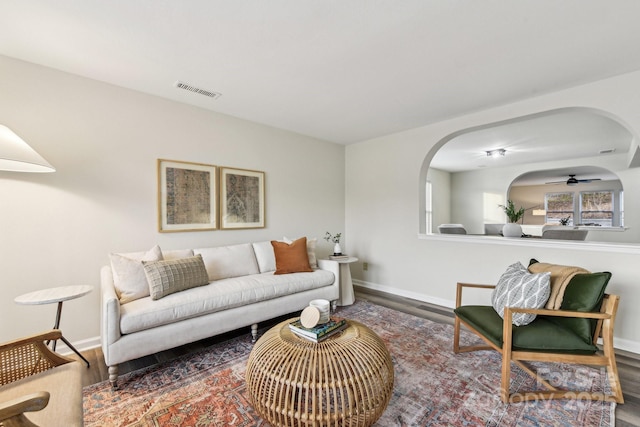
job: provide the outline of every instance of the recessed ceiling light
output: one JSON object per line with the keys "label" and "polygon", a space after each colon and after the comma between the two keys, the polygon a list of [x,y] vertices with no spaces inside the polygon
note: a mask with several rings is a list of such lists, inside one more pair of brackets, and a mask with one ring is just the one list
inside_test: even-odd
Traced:
{"label": "recessed ceiling light", "polygon": [[487,150],[486,153],[488,157],[492,157],[496,158],[497,157],[501,157],[505,156],[506,151],[507,150],[499,148],[501,149],[489,150]]}

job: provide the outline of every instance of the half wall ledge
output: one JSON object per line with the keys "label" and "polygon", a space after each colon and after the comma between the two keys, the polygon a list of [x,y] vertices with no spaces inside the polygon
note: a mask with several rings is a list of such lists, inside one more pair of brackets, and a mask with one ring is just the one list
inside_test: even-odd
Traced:
{"label": "half wall ledge", "polygon": [[555,249],[566,249],[599,252],[631,254],[640,254],[640,244],[618,243],[583,241],[573,241],[521,238],[507,238],[499,236],[473,235],[454,235],[450,234],[446,235],[418,233],[418,239],[423,240],[475,244],[513,246]]}

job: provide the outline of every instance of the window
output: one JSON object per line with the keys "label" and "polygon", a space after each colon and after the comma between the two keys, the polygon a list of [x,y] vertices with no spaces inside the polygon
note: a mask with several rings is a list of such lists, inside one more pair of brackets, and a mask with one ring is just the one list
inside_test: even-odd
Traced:
{"label": "window", "polygon": [[546,222],[552,224],[561,224],[566,219],[567,223],[563,225],[573,225],[574,207],[574,193],[569,192],[567,193],[545,193]]}
{"label": "window", "polygon": [[580,222],[582,225],[612,227],[614,215],[614,195],[613,191],[590,191],[580,193]]}
{"label": "window", "polygon": [[430,181],[426,181],[425,192],[426,190],[425,206],[426,206],[425,210],[426,230],[430,234],[432,231],[433,212],[432,205],[432,185]]}

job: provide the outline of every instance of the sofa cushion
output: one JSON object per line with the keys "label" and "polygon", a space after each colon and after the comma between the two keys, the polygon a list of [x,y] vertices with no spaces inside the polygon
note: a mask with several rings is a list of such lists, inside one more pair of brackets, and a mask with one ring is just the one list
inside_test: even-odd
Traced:
{"label": "sofa cushion", "polygon": [[[258,242],[252,244],[259,267],[260,273],[271,272],[275,271],[276,267],[274,249],[269,240],[264,242]],[[317,261],[316,250],[317,238],[313,238],[311,239],[307,239],[307,253],[310,267],[313,269],[318,268]],[[293,241],[285,236],[281,241],[289,244],[293,242]]]}
{"label": "sofa cushion", "polygon": [[271,272],[275,271],[276,268],[275,263],[275,258],[273,246],[272,246],[270,241],[265,241],[263,242],[252,243],[255,255],[259,268],[260,273]]}
{"label": "sofa cushion", "polygon": [[[597,347],[591,343],[587,343],[572,331],[558,326],[544,316],[538,316],[534,321],[527,325],[513,327],[512,340],[512,350],[519,351],[557,352],[575,354],[593,354],[597,351]],[[454,312],[465,322],[484,336],[497,347],[502,348],[503,342],[503,320],[491,306],[476,306],[470,305],[456,308]]]}
{"label": "sofa cushion", "polygon": [[192,249],[174,249],[172,250],[163,250],[162,255],[164,260],[171,260],[188,258],[194,256],[194,253]]}
{"label": "sofa cushion", "polygon": [[[583,312],[592,312],[600,310],[606,287],[611,277],[611,273],[607,272],[600,273],[580,274],[575,275],[565,289],[564,296],[561,307],[562,310],[567,310]],[[595,319],[555,317],[549,317],[549,319],[556,324],[573,331],[587,343],[591,343],[597,322]]]}
{"label": "sofa cushion", "polygon": [[535,259],[531,259],[529,265],[528,270],[532,273],[551,272],[551,280],[550,284],[551,288],[551,294],[545,308],[555,310],[560,309],[562,302],[565,290],[572,278],[577,274],[583,273],[587,274],[590,272],[580,267],[543,263],[539,262]]}
{"label": "sofa cushion", "polygon": [[275,241],[271,241],[274,251],[276,263],[276,271],[273,273],[277,275],[284,274],[307,272],[311,272],[313,271],[310,266],[308,258],[306,236],[289,243]]}
{"label": "sofa cushion", "polygon": [[[309,263],[311,268],[314,269],[318,267],[316,254],[316,250],[317,238],[310,238],[312,239],[307,238],[307,242],[306,244],[307,248],[307,252]],[[290,244],[294,241],[285,236],[282,241]]]}
{"label": "sofa cushion", "polygon": [[201,254],[208,274],[209,281],[212,281],[255,274],[259,274],[259,270],[252,244],[243,244],[219,247],[194,249],[194,255]]}
{"label": "sofa cushion", "polygon": [[149,296],[149,288],[141,261],[157,261],[163,259],[163,255],[159,246],[156,245],[147,252],[123,253],[114,253],[110,254],[110,258],[116,292],[121,304],[125,304],[137,299]]}
{"label": "sofa cushion", "polygon": [[[549,297],[550,289],[549,284],[550,272],[535,274],[531,274],[519,261],[509,266],[506,271],[502,275],[492,293],[491,299],[493,307],[500,317],[503,317],[504,307],[511,307],[535,309],[544,307]],[[512,323],[517,326],[525,325],[530,323],[536,318],[536,314],[518,313],[513,313],[512,318]]]}
{"label": "sofa cushion", "polygon": [[204,263],[200,254],[197,255],[189,258],[171,260],[151,261],[142,261],[142,262],[149,286],[151,300],[157,300],[167,295],[195,287],[209,284],[208,277]]}
{"label": "sofa cushion", "polygon": [[246,305],[287,295],[319,288],[333,284],[335,280],[334,274],[325,270],[317,270],[312,273],[298,273],[286,275],[276,275],[268,273],[219,280],[206,285],[169,295],[156,301],[152,301],[150,297],[139,299],[121,307],[120,327],[123,334],[131,333],[227,309]]}

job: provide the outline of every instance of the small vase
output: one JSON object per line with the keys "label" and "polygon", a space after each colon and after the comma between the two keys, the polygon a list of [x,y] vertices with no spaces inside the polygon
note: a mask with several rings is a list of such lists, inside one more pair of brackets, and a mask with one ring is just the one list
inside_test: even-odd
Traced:
{"label": "small vase", "polygon": [[341,248],[339,243],[335,243],[334,247],[334,251],[333,255],[335,256],[342,255]]}
{"label": "small vase", "polygon": [[514,223],[508,223],[503,226],[502,233],[504,237],[511,237],[515,238],[516,237],[518,238],[522,236],[522,228],[520,224]]}

